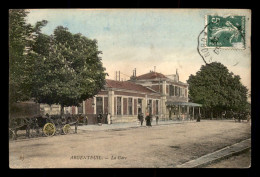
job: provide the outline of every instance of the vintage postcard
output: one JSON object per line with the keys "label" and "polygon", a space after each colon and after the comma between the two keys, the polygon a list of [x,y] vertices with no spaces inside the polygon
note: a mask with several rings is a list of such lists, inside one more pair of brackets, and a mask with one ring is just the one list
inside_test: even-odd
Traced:
{"label": "vintage postcard", "polygon": [[251,164],[251,10],[243,9],[9,9],[9,165],[10,169],[31,168],[249,168]]}

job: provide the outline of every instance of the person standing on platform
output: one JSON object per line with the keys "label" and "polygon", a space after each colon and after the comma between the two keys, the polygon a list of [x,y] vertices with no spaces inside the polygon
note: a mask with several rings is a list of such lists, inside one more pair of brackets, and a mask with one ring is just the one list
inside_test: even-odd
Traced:
{"label": "person standing on platform", "polygon": [[157,114],[156,119],[156,125],[158,125],[159,117]]}
{"label": "person standing on platform", "polygon": [[149,126],[151,126],[151,117],[148,112],[147,115],[145,119],[146,120],[146,124],[147,128]]}
{"label": "person standing on platform", "polygon": [[197,118],[197,122],[200,122],[201,117],[201,113],[199,113]]}
{"label": "person standing on platform", "polygon": [[148,124],[149,119],[149,115],[150,114],[146,113],[145,122],[146,120],[146,124],[147,128],[148,126],[149,122]]}
{"label": "person standing on platform", "polygon": [[85,119],[85,125],[88,125],[88,116],[86,116]]}
{"label": "person standing on platform", "polygon": [[149,120],[150,118],[149,125],[151,127],[153,126],[151,125],[153,120],[153,115],[149,114]]}
{"label": "person standing on platform", "polygon": [[98,118],[98,125],[101,126],[102,126],[102,121],[103,115],[102,117],[102,112],[100,112],[97,118]]}
{"label": "person standing on platform", "polygon": [[137,123],[137,125],[139,125],[141,114],[139,113],[137,117],[138,118]]}
{"label": "person standing on platform", "polygon": [[140,115],[140,119],[141,127],[143,125],[144,117],[142,112]]}
{"label": "person standing on platform", "polygon": [[107,116],[107,121],[110,126],[111,123],[111,116],[109,112]]}

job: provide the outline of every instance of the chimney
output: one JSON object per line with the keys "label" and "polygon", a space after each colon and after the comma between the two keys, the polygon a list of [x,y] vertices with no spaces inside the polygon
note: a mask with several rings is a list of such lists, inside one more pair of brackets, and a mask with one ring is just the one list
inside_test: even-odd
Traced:
{"label": "chimney", "polygon": [[178,82],[179,80],[179,78],[178,69],[176,69],[176,76]]}
{"label": "chimney", "polygon": [[135,67],[135,72],[134,76],[136,77],[136,69]]}

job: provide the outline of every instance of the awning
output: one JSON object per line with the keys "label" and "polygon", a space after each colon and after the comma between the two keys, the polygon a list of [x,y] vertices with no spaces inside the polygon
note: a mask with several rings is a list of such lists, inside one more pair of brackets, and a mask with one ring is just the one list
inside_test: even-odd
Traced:
{"label": "awning", "polygon": [[198,107],[202,107],[202,105],[197,103],[187,102],[180,102],[166,101],[165,105],[166,103],[167,107],[168,105],[171,106],[176,105],[185,106]]}

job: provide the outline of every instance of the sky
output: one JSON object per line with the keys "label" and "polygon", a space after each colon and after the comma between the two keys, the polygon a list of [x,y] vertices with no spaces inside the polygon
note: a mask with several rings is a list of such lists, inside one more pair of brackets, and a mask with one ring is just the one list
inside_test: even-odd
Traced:
{"label": "sky", "polygon": [[68,28],[71,33],[80,33],[88,38],[97,40],[99,50],[103,52],[100,56],[107,73],[109,74],[108,79],[115,79],[115,75],[116,71],[121,71],[121,79],[128,80],[135,67],[137,76],[148,72],[155,69],[155,71],[166,75],[175,74],[177,69],[180,76],[180,81],[186,82],[191,74],[195,74],[200,69],[201,65],[205,64],[202,58],[198,53],[197,48],[199,35],[205,26],[205,15],[213,14],[224,15],[230,14],[234,15],[239,14],[246,16],[246,48],[243,50],[234,50],[229,49],[221,50],[217,56],[212,49],[208,49],[214,61],[220,62],[236,75],[240,75],[242,84],[251,90],[251,45],[250,41],[251,35],[251,12],[248,10],[227,10],[223,9],[219,10],[209,9],[205,9],[201,10],[197,9],[110,9],[30,9],[28,14],[27,21],[33,25],[38,21],[47,20],[48,24],[42,29],[42,33],[51,35],[57,26],[63,26]]}

